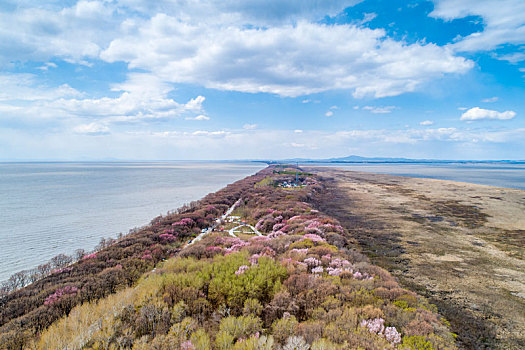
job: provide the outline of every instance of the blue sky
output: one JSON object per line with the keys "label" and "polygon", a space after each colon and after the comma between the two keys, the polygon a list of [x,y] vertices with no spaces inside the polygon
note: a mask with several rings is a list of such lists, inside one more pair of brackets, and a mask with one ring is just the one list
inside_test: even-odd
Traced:
{"label": "blue sky", "polygon": [[349,155],[449,159],[525,159],[525,2],[521,0],[441,0],[423,1],[379,0],[205,0],[195,1],[171,0],[57,1],[4,0],[0,5],[0,160],[202,159],[321,158]]}

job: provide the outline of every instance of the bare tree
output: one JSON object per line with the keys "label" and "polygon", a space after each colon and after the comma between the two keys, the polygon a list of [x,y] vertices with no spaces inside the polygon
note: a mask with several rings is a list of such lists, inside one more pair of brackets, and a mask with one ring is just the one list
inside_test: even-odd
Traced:
{"label": "bare tree", "polygon": [[104,249],[107,245],[106,239],[102,237],[99,242],[99,243],[95,248],[96,252],[97,251]]}
{"label": "bare tree", "polygon": [[25,271],[21,271],[14,274],[7,280],[7,284],[10,291],[12,291],[16,290],[25,286],[27,282],[27,277],[25,273]]}
{"label": "bare tree", "polygon": [[9,294],[10,290],[9,290],[7,282],[3,282],[1,283],[0,284],[0,305],[1,303],[3,298]]}
{"label": "bare tree", "polygon": [[59,254],[51,259],[50,261],[53,267],[58,268],[63,267],[69,264],[73,261],[72,257],[64,254]]}
{"label": "bare tree", "polygon": [[51,270],[51,264],[49,263],[44,263],[46,264],[42,264],[37,267],[38,272],[40,273],[41,277],[47,276]]}
{"label": "bare tree", "polygon": [[30,270],[29,270],[27,274],[29,284],[36,282],[38,280],[43,277],[40,273],[38,268],[34,268]]}
{"label": "bare tree", "polygon": [[75,252],[75,253],[74,257],[76,261],[78,261],[82,259],[86,254],[85,250],[83,249],[77,249]]}

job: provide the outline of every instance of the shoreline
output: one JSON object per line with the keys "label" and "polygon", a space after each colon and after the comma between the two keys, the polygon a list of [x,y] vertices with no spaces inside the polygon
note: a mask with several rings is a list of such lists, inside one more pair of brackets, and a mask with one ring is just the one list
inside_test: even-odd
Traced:
{"label": "shoreline", "polygon": [[2,165],[0,172],[0,190],[4,196],[0,201],[1,222],[0,243],[3,247],[0,281],[6,281],[11,275],[24,270],[30,270],[44,264],[59,254],[74,255],[77,249],[92,250],[99,244],[102,238],[116,238],[119,233],[126,234],[131,230],[148,225],[153,218],[191,201],[200,200],[209,193],[217,191],[229,184],[259,171],[265,165],[252,163],[173,163],[139,164],[135,163],[117,164],[104,163],[98,166],[92,163],[54,164]]}
{"label": "shoreline", "polygon": [[[460,182],[472,184],[525,190],[525,167],[521,163],[512,165],[519,165],[519,168],[513,167],[505,167],[481,169],[478,167],[471,168],[453,167],[447,167],[452,164],[428,163],[355,163],[353,164],[341,163],[317,164],[311,163],[306,163],[301,165],[305,168],[314,167],[323,167],[348,171],[352,171],[414,178],[431,179]],[[415,165],[421,167],[410,170],[410,167]],[[507,170],[507,174],[499,172],[501,170]],[[502,176],[509,178],[502,181]],[[457,164],[463,165],[461,162]]]}

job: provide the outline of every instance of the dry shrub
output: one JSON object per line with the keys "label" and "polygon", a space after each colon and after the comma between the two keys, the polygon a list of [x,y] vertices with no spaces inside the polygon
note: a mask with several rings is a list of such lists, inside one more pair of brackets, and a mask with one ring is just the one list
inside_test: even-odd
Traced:
{"label": "dry shrub", "polygon": [[284,285],[292,296],[297,296],[302,292],[306,290],[317,290],[317,288],[321,282],[316,278],[310,274],[302,273],[303,274],[291,275],[288,279],[284,281]]}
{"label": "dry shrub", "polygon": [[433,332],[434,329],[432,325],[427,322],[414,319],[406,325],[403,329],[404,334],[408,336],[425,336]]}
{"label": "dry shrub", "polygon": [[348,257],[348,260],[355,264],[357,263],[364,262],[369,262],[369,259],[363,254],[359,252],[354,249],[350,250],[349,249],[346,253]]}
{"label": "dry shrub", "polygon": [[282,290],[275,294],[272,300],[267,307],[263,310],[265,325],[269,325],[270,324],[277,319],[281,318],[286,311],[291,314],[295,314],[299,311],[299,307],[288,291]]}
{"label": "dry shrub", "polygon": [[305,339],[307,343],[312,344],[316,340],[322,337],[323,330],[324,326],[324,322],[314,321],[305,322],[301,323],[297,326],[296,335],[301,336]]}
{"label": "dry shrub", "polygon": [[309,254],[313,254],[319,257],[321,257],[324,255],[330,254],[334,254],[338,252],[337,248],[334,246],[330,246],[327,245],[323,246],[319,246],[309,249]]}
{"label": "dry shrub", "polygon": [[358,307],[356,310],[356,314],[362,319],[368,320],[369,319],[384,318],[384,314],[382,310],[378,308],[371,305],[367,305],[359,309]]}
{"label": "dry shrub", "polygon": [[206,256],[206,246],[204,242],[199,242],[194,244],[187,247],[180,252],[179,256],[182,257],[195,257],[196,259],[200,259]]}
{"label": "dry shrub", "polygon": [[380,287],[376,289],[375,288],[374,292],[379,298],[392,301],[397,299],[402,295],[406,294],[407,291],[403,289],[399,288],[388,289],[383,287]]}
{"label": "dry shrub", "polygon": [[283,254],[289,247],[292,244],[302,238],[300,237],[302,236],[286,235],[288,236],[282,236],[275,239],[271,240],[268,242],[268,246],[274,250],[277,254]]}
{"label": "dry shrub", "polygon": [[343,236],[339,234],[331,232],[325,235],[327,242],[331,245],[335,246],[340,249],[346,247],[348,243],[347,239]]}

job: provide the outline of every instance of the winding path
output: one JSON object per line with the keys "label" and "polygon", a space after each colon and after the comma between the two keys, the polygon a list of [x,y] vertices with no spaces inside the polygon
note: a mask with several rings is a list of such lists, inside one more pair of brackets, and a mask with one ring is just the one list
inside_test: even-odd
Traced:
{"label": "winding path", "polygon": [[[229,230],[228,232],[230,236],[237,237],[235,234],[235,231],[240,228],[246,226],[252,229],[254,233],[258,236],[262,236],[262,235],[254,226],[247,224],[241,224]],[[250,232],[241,232],[244,233],[252,233]]]}
{"label": "winding path", "polygon": [[[184,246],[184,248],[185,248],[194,243],[199,241],[204,238],[205,235],[211,232],[227,218],[240,203],[242,199],[243,198],[239,198],[220,218],[217,218],[213,224],[205,229],[196,237]],[[254,231],[259,232],[257,231],[256,231],[254,227]]]}

